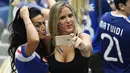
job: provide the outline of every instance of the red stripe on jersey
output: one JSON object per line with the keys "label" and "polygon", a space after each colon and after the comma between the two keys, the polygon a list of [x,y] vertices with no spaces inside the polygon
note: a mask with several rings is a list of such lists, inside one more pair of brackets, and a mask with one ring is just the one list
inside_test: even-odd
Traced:
{"label": "red stripe on jersey", "polygon": [[17,52],[21,54],[22,54],[22,52],[18,49]]}
{"label": "red stripe on jersey", "polygon": [[41,57],[43,58],[43,61],[48,62],[48,61],[45,57]]}

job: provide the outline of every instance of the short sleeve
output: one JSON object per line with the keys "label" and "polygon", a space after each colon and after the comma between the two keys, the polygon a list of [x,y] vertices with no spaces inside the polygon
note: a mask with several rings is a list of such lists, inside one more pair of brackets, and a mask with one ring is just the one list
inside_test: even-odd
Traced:
{"label": "short sleeve", "polygon": [[27,56],[25,53],[25,45],[21,45],[23,46],[19,46],[15,53],[15,58],[19,60],[19,61],[26,62],[30,61],[35,58],[36,54],[36,52],[34,52],[31,56]]}

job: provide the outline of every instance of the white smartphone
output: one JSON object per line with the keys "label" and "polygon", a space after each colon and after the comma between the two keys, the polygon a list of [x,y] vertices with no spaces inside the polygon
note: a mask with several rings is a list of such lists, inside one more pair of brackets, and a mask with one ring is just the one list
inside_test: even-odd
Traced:
{"label": "white smartphone", "polygon": [[68,35],[64,35],[60,36],[56,36],[55,38],[55,42],[57,46],[62,45],[71,45],[72,43],[72,36]]}

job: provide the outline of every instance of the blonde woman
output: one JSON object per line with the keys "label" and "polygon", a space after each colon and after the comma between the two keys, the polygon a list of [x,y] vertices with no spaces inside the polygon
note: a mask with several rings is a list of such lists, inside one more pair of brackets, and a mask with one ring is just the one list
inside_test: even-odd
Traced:
{"label": "blonde woman", "polygon": [[[88,73],[88,64],[90,53],[91,49],[92,51],[92,46],[91,39],[89,35],[81,32],[80,31],[77,24],[75,14],[73,8],[67,3],[60,1],[55,4],[54,4],[50,10],[49,17],[49,31],[50,33],[52,38],[51,43],[51,53],[52,53],[48,58],[48,63],[50,68],[50,72],[53,73]],[[58,36],[60,37],[65,36],[66,36],[73,37],[69,39],[72,40],[70,44],[63,44],[57,45],[56,42],[57,39],[54,39]],[[64,42],[62,41],[58,41],[62,43]],[[63,40],[65,39],[60,39]],[[66,38],[68,37],[64,37]]]}

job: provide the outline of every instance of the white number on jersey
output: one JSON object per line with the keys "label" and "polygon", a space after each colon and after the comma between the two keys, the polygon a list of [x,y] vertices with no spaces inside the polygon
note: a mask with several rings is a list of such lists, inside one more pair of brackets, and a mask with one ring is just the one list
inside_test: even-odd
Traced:
{"label": "white number on jersey", "polygon": [[114,44],[115,43],[117,51],[118,56],[121,63],[123,63],[123,60],[120,48],[118,39],[116,37],[112,37],[108,34],[104,33],[101,34],[101,37],[102,41],[105,37],[106,38],[110,40],[110,42],[104,54],[104,59],[107,61],[112,61],[117,62],[118,60],[118,58],[112,57],[110,57],[108,56],[110,52],[111,51]]}

